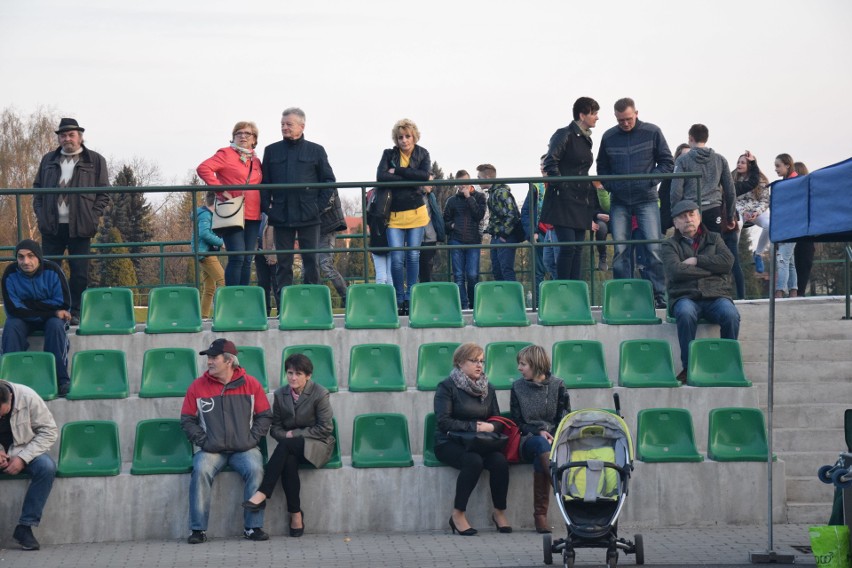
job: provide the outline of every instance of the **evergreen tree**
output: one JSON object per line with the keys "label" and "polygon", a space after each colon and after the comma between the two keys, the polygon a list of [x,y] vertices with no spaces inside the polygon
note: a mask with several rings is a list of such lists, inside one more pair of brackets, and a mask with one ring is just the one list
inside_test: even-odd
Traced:
{"label": "evergreen tree", "polygon": [[[127,247],[115,247],[101,250],[99,262],[98,286],[105,287],[111,286],[132,287],[137,285],[136,274],[130,258],[109,258],[110,256],[127,254]],[[114,244],[123,242],[116,226],[98,232],[97,238],[98,242]]]}
{"label": "evergreen tree", "polygon": [[[113,202],[111,208],[112,224],[119,232],[122,238],[122,242],[149,242],[153,236],[153,215],[151,206],[142,192],[128,192],[124,193],[113,194]],[[138,187],[139,183],[132,167],[125,164],[114,178],[113,185],[119,187]],[[142,276],[143,258],[133,258],[132,263],[138,279]],[[130,253],[139,253],[145,250],[140,246],[133,246],[128,249]]]}

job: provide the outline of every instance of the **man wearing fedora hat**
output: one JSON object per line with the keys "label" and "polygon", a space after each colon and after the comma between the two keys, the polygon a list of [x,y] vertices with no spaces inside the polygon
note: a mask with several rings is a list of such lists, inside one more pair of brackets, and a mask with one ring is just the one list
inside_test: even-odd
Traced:
{"label": "man wearing fedora hat", "polygon": [[82,134],[84,130],[74,118],[62,118],[56,131],[59,147],[42,158],[37,175],[33,183],[34,192],[33,205],[42,239],[43,253],[48,256],[62,256],[67,251],[70,270],[71,315],[73,325],[79,324],[79,314],[82,293],[88,285],[89,260],[73,258],[78,255],[89,255],[91,247],[91,239],[96,233],[100,218],[110,201],[108,193],[50,193],[38,190],[52,188],[82,188],[105,187],[110,184],[106,160],[99,154],[84,146]]}

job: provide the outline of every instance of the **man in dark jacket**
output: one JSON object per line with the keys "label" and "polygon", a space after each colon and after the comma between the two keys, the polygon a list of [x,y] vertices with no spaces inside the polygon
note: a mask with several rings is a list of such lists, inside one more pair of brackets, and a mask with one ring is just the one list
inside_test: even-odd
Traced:
{"label": "man in dark jacket", "polygon": [[[78,325],[81,297],[88,284],[89,259],[76,259],[75,255],[89,255],[91,247],[91,239],[97,231],[99,220],[110,200],[107,193],[50,193],[34,191],[33,205],[42,239],[44,254],[51,256],[62,256],[67,249],[70,272],[70,284],[72,325]],[[82,134],[84,130],[74,118],[62,118],[56,132],[60,147],[43,156],[32,188],[101,187],[109,186],[109,177],[105,158],[84,146]]]}
{"label": "man in dark jacket", "polygon": [[740,316],[730,296],[733,256],[719,233],[708,230],[702,223],[698,205],[694,201],[682,200],[672,207],[672,214],[675,230],[674,235],[663,242],[662,253],[671,312],[676,319],[683,369],[678,376],[678,381],[685,382],[690,342],[695,339],[698,322],[702,317],[720,325],[720,334],[723,339],[738,339]]}
{"label": "man in dark jacket", "polygon": [[[464,245],[481,244],[480,224],[487,209],[485,194],[478,192],[466,180],[471,179],[467,171],[459,170],[456,174],[456,179],[463,180],[464,185],[459,185],[456,194],[450,197],[445,205],[443,216],[444,223],[450,245]],[[466,249],[451,249],[450,254],[454,281],[459,287],[462,310],[473,307],[475,285],[479,280],[480,257],[480,248],[468,248]]]}
{"label": "man in dark jacket", "polygon": [[[320,213],[326,209],[333,194],[333,190],[311,188],[308,184],[323,183],[332,183],[336,180],[323,146],[304,140],[305,112],[296,107],[285,109],[282,115],[281,126],[283,140],[267,146],[264,151],[263,166],[263,184],[305,184],[304,187],[273,191],[267,189],[261,191],[261,210],[267,214],[269,223],[274,228],[276,250],[294,250],[297,238],[301,250],[318,249],[321,228]],[[293,253],[280,253],[278,257],[278,283],[280,288],[293,284]],[[319,274],[316,253],[301,253],[303,264],[303,282],[307,284],[319,284]]]}
{"label": "man in dark jacket", "polygon": [[[338,191],[337,189],[333,189],[332,197],[327,207],[320,215],[320,239],[318,248],[325,249],[335,249],[336,234],[341,231],[346,231],[347,227]],[[334,257],[330,252],[318,253],[319,268],[323,277],[330,280],[341,299],[344,309],[346,304],[347,285],[346,281],[334,265]]]}
{"label": "man in dark jacket", "polygon": [[[209,515],[212,484],[213,478],[228,464],[240,474],[245,482],[243,499],[248,500],[258,490],[264,474],[263,459],[258,444],[270,429],[272,412],[263,387],[240,366],[235,343],[225,339],[217,339],[205,350],[199,353],[207,356],[207,371],[190,385],[184,399],[180,415],[181,426],[188,438],[199,450],[194,454],[189,496],[191,533],[187,543],[196,544],[205,542]],[[268,536],[262,529],[264,517],[262,509],[253,511],[246,509],[244,513],[244,538],[255,541],[268,540]]]}
{"label": "man in dark jacket", "polygon": [[16,262],[7,266],[2,277],[2,291],[6,316],[2,337],[2,353],[26,352],[29,347],[28,336],[35,331],[44,331],[44,351],[54,354],[59,396],[63,397],[68,393],[70,380],[67,368],[67,358],[69,346],[67,335],[67,324],[71,319],[69,286],[61,267],[52,261],[44,260],[41,246],[33,240],[24,239],[15,248]]}
{"label": "man in dark jacket", "polygon": [[[673,172],[674,163],[673,158],[662,132],[657,126],[638,120],[638,112],[632,99],[624,98],[617,101],[614,106],[615,114],[618,124],[606,131],[602,137],[596,163],[597,175],[653,174]],[[638,223],[636,238],[644,240],[656,240],[662,237],[657,189],[658,180],[606,182],[605,187],[611,194],[610,222],[612,239],[616,241],[627,241],[631,239],[632,217],[635,216]],[[665,285],[658,244],[639,245],[644,247],[645,273],[653,286],[657,308],[665,307]],[[632,278],[631,261],[632,248],[625,244],[615,245],[615,256],[613,262],[613,274],[615,278]]]}

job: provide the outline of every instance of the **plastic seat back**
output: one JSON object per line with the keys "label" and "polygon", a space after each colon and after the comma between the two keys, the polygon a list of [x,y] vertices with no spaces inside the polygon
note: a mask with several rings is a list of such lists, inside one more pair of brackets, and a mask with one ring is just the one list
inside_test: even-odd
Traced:
{"label": "plastic seat back", "polygon": [[424,423],[423,453],[424,465],[428,467],[446,467],[447,465],[439,460],[435,455],[434,450],[434,443],[436,427],[436,415],[432,412],[426,415]]}
{"label": "plastic seat back", "polygon": [[453,367],[453,354],[460,344],[456,342],[442,342],[438,343],[429,343],[421,344],[418,349],[417,373],[416,378],[417,389],[423,391],[431,391],[436,390],[438,384],[448,377]]}
{"label": "plastic seat back", "polygon": [[395,288],[390,284],[354,284],[348,287],[347,294],[345,321],[345,327],[351,329],[394,329],[399,327],[399,320]]}
{"label": "plastic seat back", "polygon": [[116,350],[90,350],[76,352],[72,359],[72,366],[70,376],[70,389],[67,395],[68,400],[127,398],[129,393],[126,359],[124,351]]}
{"label": "plastic seat back", "polygon": [[481,327],[518,326],[526,326],[530,325],[526,312],[523,288],[521,282],[505,281],[489,281],[487,282],[478,282],[475,287],[473,319],[475,325]]}
{"label": "plastic seat back", "polygon": [[687,384],[691,386],[702,387],[747,387],[752,385],[745,375],[740,346],[738,340],[726,339],[705,338],[693,340],[689,345]]}
{"label": "plastic seat back", "polygon": [[603,344],[599,341],[589,340],[568,340],[554,343],[552,349],[552,375],[561,378],[568,389],[583,388],[611,388],[612,384],[608,376],[605,360]]}
{"label": "plastic seat back", "polygon": [[657,463],[670,462],[698,462],[703,461],[703,456],[698,452],[695,441],[692,417],[688,410],[679,408],[656,408],[641,410],[637,416],[637,433],[636,456],[640,461]]}
{"label": "plastic seat back", "polygon": [[451,282],[416,283],[411,290],[409,317],[409,326],[415,328],[464,327],[458,286]]}
{"label": "plastic seat back", "polygon": [[0,378],[7,381],[25,385],[31,388],[46,401],[55,399],[58,393],[58,389],[55,359],[53,353],[32,351],[34,352],[17,352],[4,354],[0,360]]}
{"label": "plastic seat back", "polygon": [[216,289],[214,299],[213,323],[212,330],[216,332],[241,331],[266,331],[268,327],[265,292],[260,286],[224,286]]}
{"label": "plastic seat back", "polygon": [[149,297],[148,315],[145,333],[153,334],[166,333],[194,333],[202,330],[202,324],[199,293],[196,288],[184,287],[163,287],[151,289]]}
{"label": "plastic seat back", "polygon": [[768,458],[768,447],[766,427],[763,412],[757,408],[733,408],[729,407],[710,410],[709,419],[708,458],[717,461],[759,461],[766,462]]}
{"label": "plastic seat back", "polygon": [[156,419],[143,420],[137,423],[131,474],[136,475],[189,473],[192,469],[192,446],[181,427],[179,419],[172,419],[162,418]]}
{"label": "plastic seat back", "polygon": [[326,388],[331,393],[338,392],[338,383],[332,347],[327,345],[292,345],[282,349],[280,385],[286,385],[286,370],[283,364],[289,356],[298,353],[304,354],[311,360],[313,367],[312,380]]}
{"label": "plastic seat back", "polygon": [[262,347],[252,346],[237,346],[238,358],[241,366],[245,369],[247,374],[257,379],[263,387],[265,392],[269,392],[265,355]]}
{"label": "plastic seat back", "polygon": [[350,353],[349,390],[353,392],[381,392],[406,391],[406,386],[400,349],[398,345],[388,344],[364,344],[352,346]]}
{"label": "plastic seat back", "polygon": [[484,354],[485,362],[484,369],[490,384],[497,390],[509,390],[513,382],[521,376],[518,370],[517,356],[518,352],[525,347],[532,344],[528,342],[493,342],[486,345]]}
{"label": "plastic seat back", "polygon": [[195,350],[187,348],[156,348],[145,351],[143,358],[142,374],[139,398],[171,397],[183,397],[192,381],[198,376],[197,357]]}
{"label": "plastic seat back", "polygon": [[76,331],[77,335],[108,335],[131,334],[135,333],[136,325],[132,290],[128,288],[89,288],[82,293],[80,323]]}
{"label": "plastic seat back", "polygon": [[539,289],[539,300],[538,323],[545,326],[568,325],[595,325],[591,311],[588,286],[585,281],[573,280],[552,280],[542,282]]}
{"label": "plastic seat back", "polygon": [[662,319],[656,316],[655,303],[651,283],[643,279],[619,279],[604,282],[603,295],[602,321],[607,324],[614,325],[649,324],[660,324]]}
{"label": "plastic seat back", "polygon": [[330,291],[327,286],[318,284],[299,285],[287,286],[282,289],[279,305],[279,330],[326,330],[334,328],[332,305]]}
{"label": "plastic seat back", "polygon": [[79,421],[66,423],[62,428],[57,469],[57,477],[117,476],[120,472],[121,462],[118,430],[117,423],[110,421]]}
{"label": "plastic seat back", "polygon": [[675,375],[671,345],[665,340],[650,339],[624,340],[620,347],[619,384],[625,387],[639,388],[646,387],[680,387]]}
{"label": "plastic seat back", "polygon": [[408,425],[406,417],[401,414],[385,414],[375,413],[356,416],[353,426],[352,453],[352,466],[358,468],[405,467],[413,467],[413,460],[410,448]]}

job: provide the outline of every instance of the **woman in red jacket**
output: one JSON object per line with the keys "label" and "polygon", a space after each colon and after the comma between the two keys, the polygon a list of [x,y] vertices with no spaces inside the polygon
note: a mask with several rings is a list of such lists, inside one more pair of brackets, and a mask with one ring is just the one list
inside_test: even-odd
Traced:
{"label": "woman in red jacket", "polygon": [[[258,128],[254,122],[240,121],[233,127],[231,146],[220,149],[210,158],[201,163],[196,170],[198,175],[208,186],[225,185],[248,185],[260,184],[262,178],[261,163],[255,153],[258,135]],[[256,248],[261,219],[259,190],[230,190],[216,192],[217,200],[221,202],[240,197],[244,197],[244,228],[229,229],[218,234],[224,239],[226,251],[245,251],[250,254],[228,256],[225,272],[225,282],[226,286],[237,285],[248,285],[250,281],[252,253]]]}

